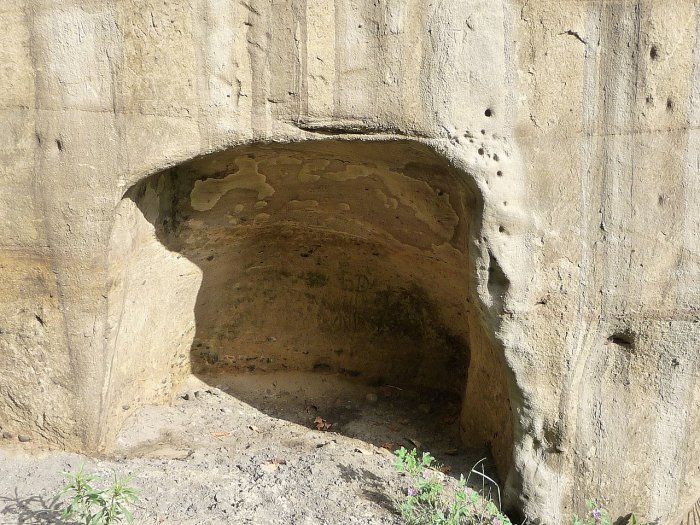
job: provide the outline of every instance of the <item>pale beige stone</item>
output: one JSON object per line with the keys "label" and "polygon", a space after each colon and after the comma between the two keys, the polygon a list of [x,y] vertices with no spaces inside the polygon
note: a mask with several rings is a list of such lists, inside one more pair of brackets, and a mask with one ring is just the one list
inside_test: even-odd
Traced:
{"label": "pale beige stone", "polygon": [[[659,523],[679,523],[700,496],[700,134],[700,4],[693,0],[513,1],[332,0],[299,1],[2,0],[0,8],[0,427],[67,447],[93,451],[107,445],[127,412],[149,402],[167,402],[181,376],[220,357],[233,367],[248,354],[231,342],[263,347],[255,332],[268,328],[261,305],[277,293],[273,276],[285,273],[278,261],[301,249],[336,246],[328,261],[347,260],[352,276],[335,262],[326,273],[305,267],[275,305],[297,301],[284,334],[264,334],[281,343],[327,327],[371,329],[366,316],[342,313],[376,281],[396,290],[412,279],[428,293],[405,296],[432,305],[419,323],[442,324],[447,332],[420,332],[437,342],[447,333],[468,342],[471,356],[461,419],[465,440],[491,444],[503,479],[509,507],[550,524],[565,522],[587,497],[605,497],[615,517],[630,511]],[[294,367],[326,366],[390,373],[391,344],[368,356],[326,355],[317,339],[307,355],[289,358]],[[437,370],[453,368],[438,351],[415,361],[415,380],[427,384],[439,382]],[[267,259],[244,249],[227,271],[216,256],[228,243],[245,248],[266,231]],[[228,325],[219,310],[246,296],[260,299],[242,310],[243,326]],[[196,343],[232,346],[221,354],[196,350]],[[269,354],[272,368],[285,358],[281,344]],[[212,342],[197,339],[207,325]],[[201,303],[207,290],[213,303]]]}

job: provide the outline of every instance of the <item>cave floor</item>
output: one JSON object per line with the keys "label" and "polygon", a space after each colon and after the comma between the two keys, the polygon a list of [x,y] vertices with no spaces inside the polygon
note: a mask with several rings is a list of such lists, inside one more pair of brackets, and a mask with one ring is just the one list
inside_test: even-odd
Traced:
{"label": "cave floor", "polygon": [[[222,377],[190,378],[172,406],[146,406],[127,420],[111,451],[100,459],[38,448],[4,439],[0,451],[0,524],[60,523],[50,501],[64,483],[62,471],[74,471],[84,462],[87,470],[104,474],[134,474],[133,485],[140,490],[141,502],[136,511],[137,523],[171,523],[184,524],[229,523],[272,524],[400,523],[394,503],[407,486],[405,478],[394,470],[391,450],[402,446],[430,451],[444,468],[444,480],[453,487],[460,472],[466,474],[477,461],[487,456],[485,450],[461,448],[458,439],[458,400],[433,392],[412,392],[391,386],[371,387],[328,374],[274,373]],[[479,476],[471,475],[469,484],[477,490],[490,491]],[[488,459],[484,463],[488,476],[494,476]]]}

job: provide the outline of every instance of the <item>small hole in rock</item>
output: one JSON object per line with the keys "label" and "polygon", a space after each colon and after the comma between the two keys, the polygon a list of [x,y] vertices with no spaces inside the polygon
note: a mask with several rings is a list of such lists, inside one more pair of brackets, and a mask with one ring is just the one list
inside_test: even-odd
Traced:
{"label": "small hole in rock", "polygon": [[63,145],[61,140],[60,139],[56,139],[56,145],[59,151],[63,151]]}
{"label": "small hole in rock", "polygon": [[673,100],[670,98],[668,98],[666,103],[666,107],[668,111],[672,111],[674,106]]}
{"label": "small hole in rock", "polygon": [[506,231],[504,226],[500,225],[502,226],[499,226],[499,231],[500,233],[504,233]]}
{"label": "small hole in rock", "polygon": [[503,176],[503,172],[500,170],[498,170],[496,174],[497,174],[497,176],[501,177]]}
{"label": "small hole in rock", "polygon": [[607,339],[608,343],[614,344],[624,348],[631,349],[634,347],[634,335],[630,332],[624,331],[626,332],[617,332],[613,334]]}
{"label": "small hole in rock", "polygon": [[650,56],[652,60],[657,60],[659,57],[659,55],[657,47],[653,45],[650,50]]}
{"label": "small hole in rock", "polygon": [[496,154],[493,155],[493,160],[495,161],[499,161],[499,156]]}
{"label": "small hole in rock", "polygon": [[486,117],[490,117],[494,114],[493,113],[492,109],[488,108],[487,108],[484,113]]}
{"label": "small hole in rock", "polygon": [[478,150],[478,154],[483,156],[485,152],[484,148],[479,148]]}

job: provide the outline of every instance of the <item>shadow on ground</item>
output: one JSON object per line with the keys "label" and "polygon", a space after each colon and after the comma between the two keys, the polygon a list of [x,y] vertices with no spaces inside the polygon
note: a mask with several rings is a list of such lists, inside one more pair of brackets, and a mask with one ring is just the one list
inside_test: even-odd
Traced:
{"label": "shadow on ground", "polygon": [[54,499],[49,500],[45,497],[39,496],[21,497],[16,488],[13,496],[0,496],[0,515],[2,518],[0,524],[9,523],[21,525],[78,525],[73,522],[68,522],[61,520],[61,504]]}

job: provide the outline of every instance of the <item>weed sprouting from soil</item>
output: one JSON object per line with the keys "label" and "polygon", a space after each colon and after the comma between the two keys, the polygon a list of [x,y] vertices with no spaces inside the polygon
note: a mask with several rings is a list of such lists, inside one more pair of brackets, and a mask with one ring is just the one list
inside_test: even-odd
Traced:
{"label": "weed sprouting from soil", "polygon": [[613,523],[624,523],[624,525],[651,525],[648,523],[639,521],[635,514],[631,513],[627,517],[614,521],[611,517],[605,506],[598,501],[593,499],[587,499],[586,504],[587,512],[581,517],[574,513],[572,520],[572,525],[613,525]]}
{"label": "weed sprouting from soil", "polygon": [[67,505],[63,510],[61,516],[62,520],[76,520],[83,525],[114,525],[133,522],[133,514],[130,507],[139,501],[138,492],[130,486],[131,476],[119,477],[114,473],[113,481],[108,485],[106,480],[98,475],[85,473],[83,465],[75,472],[63,472],[68,479],[67,483],[56,497],[56,503],[66,495],[69,500]]}
{"label": "weed sprouting from soil", "polygon": [[575,514],[572,519],[572,525],[612,525],[612,521],[607,510],[600,504],[594,500],[586,500],[587,512],[582,518]]}
{"label": "weed sprouting from soil", "polygon": [[[444,481],[433,468],[434,458],[426,451],[420,457],[416,449],[409,451],[402,447],[396,451],[395,467],[398,471],[406,473],[409,479],[409,485],[399,507],[402,517],[407,525],[511,525],[509,518],[502,513],[500,508],[491,499],[480,494],[467,486],[467,479],[460,477],[456,490],[449,489]],[[472,473],[481,474],[472,469]]]}

